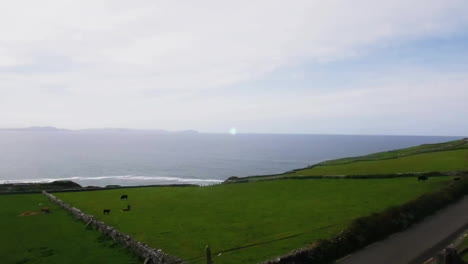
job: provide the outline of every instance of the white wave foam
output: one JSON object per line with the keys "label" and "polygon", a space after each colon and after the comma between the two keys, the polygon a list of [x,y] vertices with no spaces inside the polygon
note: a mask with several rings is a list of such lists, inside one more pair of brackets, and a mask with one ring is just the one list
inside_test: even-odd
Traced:
{"label": "white wave foam", "polygon": [[73,177],[55,178],[24,179],[4,180],[0,180],[0,184],[11,183],[44,183],[63,180],[80,181],[114,179],[114,180],[137,181],[148,181],[169,182],[174,183],[172,182],[191,183],[195,184],[199,183],[201,184],[220,183],[224,180],[210,179],[184,178],[174,177],[152,176],[147,176],[125,175],[121,175],[119,176],[105,176],[83,177],[77,176]]}

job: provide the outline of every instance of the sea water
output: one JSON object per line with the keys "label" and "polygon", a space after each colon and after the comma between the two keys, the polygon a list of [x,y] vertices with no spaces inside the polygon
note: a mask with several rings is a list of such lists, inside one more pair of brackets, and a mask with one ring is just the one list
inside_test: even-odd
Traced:
{"label": "sea water", "polygon": [[186,133],[118,132],[36,132],[2,131],[0,135],[0,183],[11,182],[40,182],[58,180],[72,180],[84,186],[127,185],[172,184],[190,183],[203,185],[219,183],[231,176],[247,176],[279,173],[306,166],[326,160],[372,153],[423,144],[454,140],[461,137],[395,136],[318,135],[230,134]]}

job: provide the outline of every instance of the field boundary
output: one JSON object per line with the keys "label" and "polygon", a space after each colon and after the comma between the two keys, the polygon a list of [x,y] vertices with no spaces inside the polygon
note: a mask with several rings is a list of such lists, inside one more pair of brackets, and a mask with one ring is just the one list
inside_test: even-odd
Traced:
{"label": "field boundary", "polygon": [[280,175],[256,176],[229,178],[224,183],[232,184],[233,183],[243,183],[261,181],[287,180],[291,180],[326,179],[334,180],[347,179],[382,179],[393,178],[416,177],[421,176],[434,177],[438,177],[459,176],[468,175],[468,171],[449,171],[441,172],[436,171],[432,172],[419,172],[403,173],[381,174],[374,174],[352,175],[320,175],[300,176],[296,176],[274,177],[275,176],[282,176]]}
{"label": "field boundary", "polygon": [[34,194],[41,193],[45,191],[49,193],[66,192],[77,192],[96,191],[100,191],[120,189],[140,188],[153,187],[201,187],[200,185],[192,184],[171,184],[167,185],[143,185],[129,186],[107,187],[91,187],[93,188],[84,187],[80,188],[62,189],[56,188],[58,189],[36,190],[16,191],[4,192],[0,192],[0,195],[5,195],[28,194]]}
{"label": "field boundary", "polygon": [[95,219],[94,216],[83,213],[82,211],[64,202],[53,195],[43,190],[42,194],[46,196],[50,201],[56,204],[71,214],[76,219],[86,223],[86,227],[93,227],[101,233],[114,241],[131,250],[135,255],[144,260],[144,264],[174,264],[185,263],[185,262],[173,256],[166,254],[160,249],[155,249],[135,239],[129,235],[121,232],[101,221]]}

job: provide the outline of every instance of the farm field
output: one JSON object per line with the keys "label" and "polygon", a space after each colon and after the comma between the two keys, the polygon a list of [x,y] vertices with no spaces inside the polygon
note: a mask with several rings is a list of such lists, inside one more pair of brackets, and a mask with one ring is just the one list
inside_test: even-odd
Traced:
{"label": "farm field", "polygon": [[316,165],[336,165],[349,163],[359,161],[366,161],[381,160],[399,158],[420,154],[433,152],[454,150],[463,149],[468,149],[468,140],[465,139],[433,144],[427,144],[406,148],[382,152],[374,153],[367,155],[356,157],[349,157],[340,159],[325,161]]}
{"label": "farm field", "polygon": [[[51,203],[41,194],[25,194],[23,195],[0,195],[0,224],[1,228],[0,245],[0,263],[10,264],[42,263],[52,264],[59,263],[138,263],[136,258],[125,250],[115,245],[110,241],[101,237],[97,231],[87,230],[81,222],[77,222],[63,210]],[[35,212],[39,211],[43,207],[48,207],[52,210],[50,214],[41,214],[26,216],[18,216],[26,211]]]}
{"label": "farm field", "polygon": [[429,152],[421,154],[410,155],[398,158],[384,158],[380,160],[376,159],[367,161],[356,157],[354,161],[349,161],[348,158],[346,162],[338,160],[325,162],[311,167],[275,175],[246,177],[229,180],[230,182],[243,181],[252,181],[278,179],[289,177],[326,176],[349,175],[368,175],[389,174],[404,173],[429,172],[464,171],[468,171],[468,149],[460,149],[456,150]]}
{"label": "farm field", "polygon": [[284,176],[303,176],[326,175],[355,175],[378,174],[387,174],[411,172],[453,171],[459,171],[468,170],[468,149],[461,149],[459,150],[443,151],[426,153],[398,158],[372,161],[358,161],[350,163],[334,165],[322,165],[313,167],[309,169],[300,170],[290,174],[284,174]]}
{"label": "farm field", "polygon": [[[328,238],[341,230],[353,219],[386,209],[414,199],[423,194],[440,188],[453,179],[449,177],[437,177],[425,182],[419,182],[414,178],[406,178],[363,180],[290,180],[255,182],[244,184],[227,184],[205,187],[174,187],[142,188],[54,194],[59,198],[69,203],[148,244],[192,263],[204,263],[204,247],[210,244],[215,263],[222,264],[255,263],[269,259],[307,245],[320,238]],[[129,200],[124,202],[119,199],[121,194],[128,194]],[[109,215],[102,215],[103,208],[112,210]],[[129,204],[132,208],[130,212],[120,211]]]}

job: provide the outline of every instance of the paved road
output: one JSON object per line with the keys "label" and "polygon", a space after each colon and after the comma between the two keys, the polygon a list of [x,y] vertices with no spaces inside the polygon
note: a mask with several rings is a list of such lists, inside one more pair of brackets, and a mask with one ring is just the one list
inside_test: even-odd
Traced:
{"label": "paved road", "polygon": [[373,244],[363,249],[337,261],[338,264],[420,264],[424,262],[446,246],[461,232],[468,227],[468,196],[465,196],[462,200],[446,208],[427,218],[422,222],[401,233],[398,233],[382,241]]}

